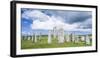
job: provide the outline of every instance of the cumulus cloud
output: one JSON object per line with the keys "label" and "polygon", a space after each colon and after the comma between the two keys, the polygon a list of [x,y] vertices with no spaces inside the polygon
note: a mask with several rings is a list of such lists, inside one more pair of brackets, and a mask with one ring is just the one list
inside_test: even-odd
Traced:
{"label": "cumulus cloud", "polygon": [[86,12],[82,11],[84,12],[80,11],[64,11],[50,10],[31,10],[33,9],[25,11],[22,13],[22,18],[34,20],[32,21],[34,22],[30,25],[32,29],[47,29],[45,30],[51,29],[56,26],[61,26],[59,25],[64,26],[62,27],[66,30],[76,30],[85,31],[86,30],[87,31],[91,29],[92,27],[91,28],[92,24],[91,20],[92,22],[91,18],[92,20],[91,16],[91,12]]}
{"label": "cumulus cloud", "polygon": [[92,18],[88,18],[87,20],[81,23],[80,22],[80,27],[78,28],[87,29],[91,29],[92,27]]}
{"label": "cumulus cloud", "polygon": [[22,18],[35,20],[38,19],[36,20],[44,21],[49,19],[49,16],[48,16],[41,12],[37,10],[28,10],[30,11],[26,11],[22,14]]}
{"label": "cumulus cloud", "polygon": [[63,21],[67,23],[72,24],[78,22],[82,22],[86,20],[87,20],[87,19],[92,17],[91,13],[92,15],[92,12],[90,11],[78,11],[66,10],[68,11],[64,10],[59,10],[61,11],[55,10],[41,10],[46,14],[52,16],[52,15],[55,16],[59,16],[63,18],[62,22]]}
{"label": "cumulus cloud", "polygon": [[[60,26],[61,24],[62,28],[65,28],[63,29],[68,30],[76,28],[78,25],[79,24],[68,24],[61,21],[60,22],[61,18],[60,17],[56,17],[52,16],[53,17],[49,17],[49,20],[41,22],[42,21],[37,20],[33,21],[33,24],[31,25],[32,29],[53,29],[53,27],[58,26]],[[71,28],[68,28],[69,27]]]}

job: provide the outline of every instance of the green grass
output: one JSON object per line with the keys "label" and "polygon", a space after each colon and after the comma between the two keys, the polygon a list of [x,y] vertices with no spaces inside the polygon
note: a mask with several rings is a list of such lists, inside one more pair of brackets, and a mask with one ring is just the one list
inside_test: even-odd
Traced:
{"label": "green grass", "polygon": [[23,40],[22,38],[21,43],[21,49],[31,49],[44,48],[57,48],[70,47],[76,47],[87,46],[91,46],[93,44],[86,45],[88,44],[84,44],[86,43],[81,41],[77,43],[73,42],[66,42],[59,44],[61,43],[58,43],[57,39],[52,39],[52,43],[50,44],[48,44],[47,40],[47,36],[42,36],[40,40],[38,39],[36,43],[32,42],[32,40]]}

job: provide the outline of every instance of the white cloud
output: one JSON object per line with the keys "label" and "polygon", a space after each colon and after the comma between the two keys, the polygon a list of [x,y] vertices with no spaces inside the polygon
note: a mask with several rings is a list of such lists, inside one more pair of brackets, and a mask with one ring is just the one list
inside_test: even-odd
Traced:
{"label": "white cloud", "polygon": [[[80,26],[79,23],[70,24],[62,22],[64,21],[61,21],[65,19],[59,16],[49,16],[45,14],[38,10],[32,10],[30,11],[26,11],[22,14],[22,18],[31,19],[33,20],[33,24],[32,22],[31,27],[33,29],[48,29],[46,30],[50,29],[54,29],[52,28],[56,26],[61,26],[65,29],[63,30],[69,30],[67,31],[71,30],[69,31],[74,30],[80,30],[80,31],[84,30],[85,32],[85,29],[78,29],[76,28]],[[87,30],[86,29],[86,31],[87,31]]]}
{"label": "white cloud", "polygon": [[58,26],[58,27],[62,26],[65,30],[76,29],[74,28],[78,27],[78,24],[68,24],[61,21],[63,19],[60,17],[56,17],[52,16],[48,18],[50,19],[49,20],[41,22],[42,21],[37,20],[33,21],[33,24],[31,25],[32,29],[53,29],[53,27]]}
{"label": "white cloud", "polygon": [[26,11],[22,14],[22,18],[35,20],[36,19],[41,20],[39,21],[44,21],[49,19],[49,16],[46,15],[40,11],[36,10],[28,10],[30,11]]}

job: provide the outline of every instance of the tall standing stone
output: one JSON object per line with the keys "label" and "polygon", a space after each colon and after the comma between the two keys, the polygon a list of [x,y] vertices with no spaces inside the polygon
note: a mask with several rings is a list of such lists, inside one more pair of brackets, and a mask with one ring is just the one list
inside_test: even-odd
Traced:
{"label": "tall standing stone", "polygon": [[90,44],[90,39],[88,35],[86,35],[86,44]]}
{"label": "tall standing stone", "polygon": [[24,41],[25,39],[25,37],[27,36],[23,36]]}
{"label": "tall standing stone", "polygon": [[69,35],[71,34],[67,34],[66,37],[66,42],[70,42],[70,36]]}
{"label": "tall standing stone", "polygon": [[28,36],[26,34],[25,39],[26,40],[28,40]]}
{"label": "tall standing stone", "polygon": [[57,36],[57,27],[54,27],[53,30],[53,38],[55,39]]}
{"label": "tall standing stone", "polygon": [[41,38],[41,33],[39,33],[39,41]]}
{"label": "tall standing stone", "polygon": [[28,34],[28,40],[30,40],[31,39],[30,34],[29,32]]}
{"label": "tall standing stone", "polygon": [[79,35],[76,35],[75,38],[75,43],[78,43],[79,41]]}
{"label": "tall standing stone", "polygon": [[37,34],[35,34],[35,44],[37,41]]}
{"label": "tall standing stone", "polygon": [[51,42],[51,31],[49,31],[48,36],[48,44],[52,43]]}
{"label": "tall standing stone", "polygon": [[34,42],[34,35],[32,35],[32,42]]}
{"label": "tall standing stone", "polygon": [[81,36],[81,41],[85,41],[85,36]]}
{"label": "tall standing stone", "polygon": [[30,40],[30,36],[28,36],[28,40]]}
{"label": "tall standing stone", "polygon": [[72,43],[73,40],[72,34],[73,35],[71,32],[70,36],[70,40]]}
{"label": "tall standing stone", "polygon": [[24,41],[26,39],[26,35],[24,35]]}
{"label": "tall standing stone", "polygon": [[72,34],[72,42],[75,42],[75,34]]}
{"label": "tall standing stone", "polygon": [[63,28],[61,28],[57,31],[59,31],[58,36],[58,42],[60,43],[64,43],[64,32]]}

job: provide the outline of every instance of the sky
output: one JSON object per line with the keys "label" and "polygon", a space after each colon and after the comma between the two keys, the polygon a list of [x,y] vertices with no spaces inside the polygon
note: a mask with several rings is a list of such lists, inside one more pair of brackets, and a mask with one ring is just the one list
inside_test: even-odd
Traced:
{"label": "sky", "polygon": [[76,32],[78,34],[91,34],[92,32],[92,12],[90,11],[72,10],[62,10],[46,9],[42,9],[26,8],[21,8],[21,30],[23,35],[25,34],[29,34],[38,33],[40,32],[45,34],[48,33],[48,30],[52,30],[54,28],[52,27],[58,26],[62,27],[66,32]]}

